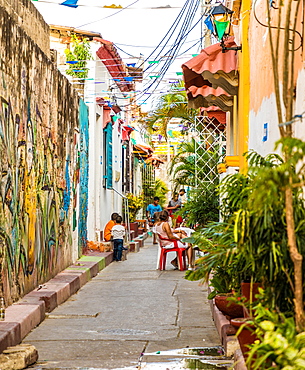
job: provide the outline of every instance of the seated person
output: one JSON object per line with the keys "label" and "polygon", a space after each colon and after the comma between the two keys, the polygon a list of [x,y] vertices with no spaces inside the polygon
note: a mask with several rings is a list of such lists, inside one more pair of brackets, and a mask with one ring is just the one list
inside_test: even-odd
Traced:
{"label": "seated person", "polygon": [[111,233],[111,231],[114,225],[115,225],[115,222],[116,218],[120,215],[117,213],[113,213],[112,212],[111,219],[106,225],[104,229],[104,240],[106,241],[110,241],[112,236]]}
{"label": "seated person", "polygon": [[[179,240],[187,236],[187,234],[183,231],[179,231],[173,230],[170,226],[168,221],[169,217],[168,211],[164,210],[159,213],[159,220],[156,224],[155,229],[157,234],[159,234],[163,237],[169,239],[178,239],[178,244],[177,242],[179,248],[185,248],[186,250],[188,261],[188,270],[194,270],[193,261],[193,250],[191,246],[187,245]],[[174,248],[174,242],[161,240],[162,247],[167,248]],[[177,269],[177,258],[170,262]]]}

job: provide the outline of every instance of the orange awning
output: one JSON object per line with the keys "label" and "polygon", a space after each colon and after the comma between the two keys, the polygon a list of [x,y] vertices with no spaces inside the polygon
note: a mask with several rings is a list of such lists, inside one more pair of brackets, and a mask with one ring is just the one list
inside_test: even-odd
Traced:
{"label": "orange awning", "polygon": [[[232,95],[236,95],[238,91],[237,51],[229,50],[223,53],[219,42],[202,50],[200,54],[182,65],[185,85],[187,92],[190,107],[194,108],[214,106],[219,106],[224,111],[228,111],[232,109],[233,103],[233,99]],[[229,47],[236,46],[232,36],[225,42],[225,46]]]}

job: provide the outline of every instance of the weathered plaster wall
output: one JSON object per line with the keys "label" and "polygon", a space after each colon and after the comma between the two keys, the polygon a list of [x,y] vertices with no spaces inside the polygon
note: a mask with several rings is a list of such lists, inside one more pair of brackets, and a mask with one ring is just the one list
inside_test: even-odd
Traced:
{"label": "weathered plaster wall", "polygon": [[[254,12],[261,23],[266,24],[266,1],[262,0],[257,0],[253,5],[249,30],[250,64],[250,104],[249,127],[249,149],[253,149],[264,155],[274,151],[274,144],[279,138],[278,119],[275,99],[274,80],[271,53],[269,42],[269,29],[258,23],[254,16]],[[295,60],[294,64],[296,80],[295,79],[296,93],[296,97],[295,114],[303,113],[304,101],[304,57],[301,47],[295,53]],[[278,64],[280,85],[281,87],[283,65],[284,61],[283,52],[283,42],[280,42]],[[279,10],[271,8],[272,24],[277,24]],[[299,137],[304,138],[304,134],[299,128],[299,124],[295,124],[295,134]],[[298,29],[301,33],[301,18],[302,12],[300,11],[300,16]],[[296,35],[296,49],[300,44],[300,38]],[[282,18],[285,19],[285,6],[283,9]],[[264,124],[267,123],[267,132],[264,132]],[[280,34],[284,41],[284,31]],[[275,37],[275,31],[273,30],[273,37]]]}
{"label": "weathered plaster wall", "polygon": [[[10,303],[50,278],[70,264],[72,260],[72,230],[76,230],[79,221],[75,212],[78,183],[83,180],[82,189],[86,188],[86,179],[80,179],[80,160],[85,163],[87,151],[87,139],[84,135],[88,128],[86,117],[79,115],[79,97],[65,77],[60,74],[57,69],[31,38],[15,23],[15,19],[4,8],[0,7],[1,16],[0,21],[0,174],[0,295],[5,297],[6,303]],[[79,213],[86,217],[84,208]],[[83,140],[77,140],[83,134]],[[81,206],[87,207],[84,201]],[[23,4],[29,3],[23,0]]]}
{"label": "weathered plaster wall", "polygon": [[275,95],[273,94],[269,97],[264,99],[259,110],[255,111],[251,110],[249,116],[249,150],[254,150],[264,156],[274,151],[275,147],[275,143],[279,138],[279,131],[277,125],[276,106],[275,99]]}
{"label": "weathered plaster wall", "polygon": [[37,10],[30,0],[0,0],[0,13],[2,17],[2,8],[6,10],[12,18],[17,24],[20,27],[26,32],[29,37],[33,39],[35,43],[39,46],[44,53],[48,56],[50,55],[50,43],[49,26],[44,20],[41,14]]}

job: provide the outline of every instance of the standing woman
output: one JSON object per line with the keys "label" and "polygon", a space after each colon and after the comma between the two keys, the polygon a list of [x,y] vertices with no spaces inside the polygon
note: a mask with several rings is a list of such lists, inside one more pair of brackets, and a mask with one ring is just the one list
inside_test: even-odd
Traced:
{"label": "standing woman", "polygon": [[[179,248],[185,248],[186,250],[188,261],[188,270],[194,270],[193,259],[193,250],[191,246],[186,246],[182,241],[181,243],[180,239],[186,237],[186,233],[182,231],[178,231],[171,229],[168,221],[169,217],[168,211],[164,210],[159,213],[159,220],[155,226],[156,233],[162,235],[160,236],[169,239],[178,239],[178,244],[177,242]],[[173,248],[173,242],[161,240],[162,247],[167,248]],[[176,269],[177,265],[177,258],[170,262]]]}

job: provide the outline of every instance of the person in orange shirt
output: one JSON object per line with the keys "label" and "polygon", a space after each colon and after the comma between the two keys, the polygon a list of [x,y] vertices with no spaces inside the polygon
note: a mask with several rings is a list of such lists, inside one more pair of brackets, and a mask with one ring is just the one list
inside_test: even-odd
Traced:
{"label": "person in orange shirt", "polygon": [[111,218],[111,219],[106,225],[104,229],[104,240],[106,241],[110,241],[111,239],[111,231],[113,227],[116,223],[115,222],[116,218],[120,215],[117,213],[112,213]]}

